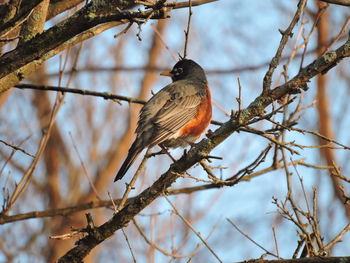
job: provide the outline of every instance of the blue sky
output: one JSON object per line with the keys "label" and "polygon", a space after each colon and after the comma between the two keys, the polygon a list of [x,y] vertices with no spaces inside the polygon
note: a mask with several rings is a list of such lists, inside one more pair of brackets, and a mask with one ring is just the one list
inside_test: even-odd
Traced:
{"label": "blue sky", "polygon": [[[231,187],[204,191],[189,196],[183,195],[169,198],[180,207],[185,207],[191,202],[191,211],[184,210],[194,216],[208,210],[194,226],[203,236],[208,235],[215,226],[215,230],[207,241],[225,262],[234,262],[259,257],[264,253],[235,230],[225,219],[229,218],[254,239],[268,249],[275,253],[272,226],[277,225],[276,229],[280,255],[286,258],[291,257],[297,244],[296,226],[285,220],[278,224],[280,219],[272,202],[273,195],[283,201],[287,191],[284,172],[277,171]],[[291,21],[297,1],[277,1],[273,0],[257,1],[220,0],[220,1],[194,8],[189,45],[189,57],[201,64],[205,70],[236,68],[258,65],[269,61],[276,51],[281,37],[277,29],[285,29]],[[66,141],[70,141],[69,131],[76,140],[83,139],[79,146],[84,160],[88,162],[89,139],[91,135],[88,129],[82,131],[81,125],[87,125],[84,117],[75,122],[85,102],[93,101],[94,105],[93,124],[103,129],[99,147],[106,150],[115,137],[121,136],[117,131],[111,135],[111,126],[122,127],[124,119],[123,114],[130,108],[128,103],[118,104],[98,98],[80,98],[76,95],[67,94],[66,101],[58,115],[57,122]],[[214,98],[226,111],[237,110],[238,76],[242,85],[242,106],[246,107],[261,92],[262,80],[267,68],[263,67],[259,70],[242,72],[238,74],[208,75],[209,84]],[[348,221],[339,202],[334,201],[333,191],[326,172],[298,166],[298,171],[303,178],[308,195],[313,187],[319,188],[320,225],[325,234],[326,241],[337,233]],[[260,137],[241,132],[234,134],[212,152],[213,155],[223,156],[225,160],[212,162],[212,165],[220,165],[229,167],[221,173],[226,178],[230,176],[254,160],[268,141]],[[42,134],[30,117],[34,111],[30,104],[29,91],[14,91],[2,112],[8,112],[7,125],[15,132],[11,140],[18,140],[26,136],[16,133],[16,128],[23,126],[32,132],[33,137],[25,146],[34,154],[33,142]],[[123,72],[116,88],[111,84],[111,73],[99,73],[93,76],[89,72],[79,74],[69,87],[78,84],[86,89],[101,91],[114,91],[118,87],[118,95],[136,96],[143,76],[142,72]],[[119,27],[108,31],[84,43],[83,50],[77,67],[83,67],[91,62],[92,65],[110,67],[115,66],[115,59],[110,52],[121,41],[112,37],[123,28]],[[330,83],[329,91],[334,119],[341,118],[341,129],[335,126],[336,138],[341,142],[349,146],[350,142],[347,130],[349,126],[349,114],[342,114],[347,103],[344,99],[348,94],[348,79],[340,79],[339,74],[333,69],[330,73]],[[148,24],[142,26],[141,41],[136,38],[137,29],[135,25],[126,35],[122,63],[126,66],[144,66],[147,61],[147,52],[152,38],[153,28]],[[173,51],[182,53],[184,36],[183,32],[187,24],[187,9],[173,11],[166,29],[164,40]],[[174,224],[180,225],[183,223],[170,213],[170,205],[162,197],[142,212],[146,214],[163,210],[162,216],[149,218],[138,216],[137,220],[152,234],[148,228],[152,224],[160,227],[153,230],[155,235],[170,235],[166,240],[171,240],[170,233],[161,233],[161,227],[169,222],[169,217],[173,217]],[[158,178],[159,174],[167,169],[170,163],[167,157],[158,157],[149,161],[146,169],[151,179],[138,182],[135,192],[139,192]],[[306,111],[299,122],[299,128],[317,129],[317,112],[313,108]],[[341,29],[340,20],[350,13],[339,7],[331,7],[330,18],[333,22],[332,37]],[[314,149],[298,149],[302,156],[288,155],[287,160],[305,158],[308,163],[316,164],[320,162],[319,152]],[[313,145],[317,142],[313,136],[294,133],[287,133],[287,141],[296,140],[299,144]],[[123,247],[121,254],[127,259],[131,259],[120,230],[113,239],[106,242],[100,246],[111,246],[117,242]],[[203,245],[197,256],[193,256],[193,262],[203,262],[203,257],[209,262],[217,262]],[[291,167],[296,198],[300,201],[299,205],[304,206],[300,184],[295,170]],[[350,249],[348,235],[342,243],[335,246],[334,255],[347,255]],[[159,66],[172,68],[174,61],[165,48],[159,61]],[[315,98],[315,84],[313,80],[302,104],[309,105]],[[104,116],[108,105],[112,105],[116,117],[114,122],[105,123]],[[48,72],[58,72],[59,59],[57,55],[47,63]],[[346,165],[349,153],[341,149],[337,154],[345,172],[349,169]],[[189,253],[200,240],[193,234],[189,234],[190,246],[180,253]],[[169,83],[169,79],[159,77],[152,90],[157,91]],[[108,198],[107,190],[116,196],[120,195],[121,187],[110,184],[103,197]],[[215,106],[213,120],[224,121],[229,118]],[[173,187],[177,188],[186,185],[197,185],[193,180],[180,178]],[[189,170],[191,175],[206,179],[204,172],[199,167]],[[45,200],[26,207],[29,211],[46,207]],[[296,59],[290,66],[290,78],[298,70],[300,61]],[[135,249],[141,251],[146,245],[141,239],[134,241]],[[156,251],[154,262],[163,262],[169,259]],[[3,174],[13,173],[16,179],[21,175],[9,165]],[[16,152],[16,159],[25,164],[29,164],[30,160]],[[30,220],[27,224],[36,229],[41,227],[39,220]],[[100,249],[100,257],[108,262],[108,251]],[[34,174],[38,178],[44,178],[45,174],[38,166],[38,171]],[[259,123],[253,127],[260,129],[269,128],[267,123]],[[284,54],[288,54],[295,40],[295,36],[287,46]],[[341,62],[340,67],[345,71],[349,70],[348,62]],[[265,162],[258,170],[270,165],[271,153]],[[49,84],[58,85],[58,78],[52,78]],[[176,244],[182,244],[181,235],[175,238]],[[278,78],[281,66],[275,71],[274,80]],[[22,257],[20,262],[31,262],[27,256]],[[306,63],[311,62],[314,56],[306,56]],[[177,157],[181,156],[182,150],[172,152]],[[310,1],[308,5],[315,12],[314,2]],[[314,48],[315,42],[310,41],[309,49]],[[135,231],[129,227],[125,230],[130,233]],[[10,225],[6,225],[0,232],[7,230]],[[96,167],[88,163],[92,172]],[[312,24],[306,24],[306,33]],[[45,238],[41,237],[38,242],[45,242]],[[84,182],[82,187],[88,187],[88,183]],[[169,248],[170,241],[163,246]],[[186,260],[177,260],[173,262],[186,262]],[[130,179],[131,173],[124,181]],[[23,227],[22,223],[14,223]],[[66,85],[66,79],[61,84]],[[6,118],[2,115],[0,121]],[[1,134],[6,129],[1,128]],[[131,170],[136,169],[136,164]],[[294,31],[298,30],[299,24]]]}

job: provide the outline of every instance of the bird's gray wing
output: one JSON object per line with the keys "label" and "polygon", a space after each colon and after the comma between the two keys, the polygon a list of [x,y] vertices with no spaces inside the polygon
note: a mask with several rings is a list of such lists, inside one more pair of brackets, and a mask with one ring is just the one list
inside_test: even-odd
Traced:
{"label": "bird's gray wing", "polygon": [[173,135],[196,116],[203,94],[201,94],[199,88],[194,85],[187,83],[182,83],[182,81],[178,81],[169,85],[153,96],[145,105],[141,111],[140,118],[136,132],[141,136],[146,144],[153,146],[166,140]]}
{"label": "bird's gray wing", "polygon": [[197,95],[191,95],[178,98],[165,104],[155,119],[155,131],[154,136],[152,139],[151,145],[155,145],[160,143],[166,140],[176,133],[196,116],[199,106],[201,102],[201,97]]}

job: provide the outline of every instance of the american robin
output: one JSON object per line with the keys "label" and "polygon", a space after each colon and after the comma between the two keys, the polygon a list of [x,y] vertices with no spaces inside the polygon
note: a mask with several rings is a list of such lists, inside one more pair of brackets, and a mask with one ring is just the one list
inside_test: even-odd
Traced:
{"label": "american robin", "polygon": [[173,82],[162,89],[151,98],[143,107],[140,112],[136,134],[136,138],[129,150],[128,155],[116,176],[114,181],[121,179],[125,174],[141,151],[148,147],[152,147],[159,144],[169,148],[184,147],[193,143],[201,136],[208,126],[211,120],[212,114],[211,96],[204,70],[193,60],[183,59],[176,63],[171,71],[161,73],[161,75],[171,77]]}

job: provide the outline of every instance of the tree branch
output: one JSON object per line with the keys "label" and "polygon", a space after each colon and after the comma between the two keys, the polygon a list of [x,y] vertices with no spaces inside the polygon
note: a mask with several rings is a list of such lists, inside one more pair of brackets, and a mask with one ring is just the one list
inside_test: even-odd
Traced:
{"label": "tree branch", "polygon": [[35,7],[39,5],[43,0],[34,0],[26,2],[25,6],[19,10],[18,14],[6,23],[0,26],[0,37],[4,37],[5,36],[16,27],[24,22],[30,15]]}
{"label": "tree branch", "polygon": [[347,6],[350,6],[350,0],[319,0],[325,2],[332,4]]}
{"label": "tree branch", "polygon": [[[39,218],[59,216],[67,216],[77,212],[97,208],[106,207],[110,207],[114,204],[119,206],[121,199],[116,199],[112,200],[107,200],[93,201],[64,208],[50,209],[42,211],[35,211],[19,214],[13,215],[7,216],[9,215],[0,214],[0,225],[13,222],[18,221],[35,218]],[[166,191],[166,194],[169,195],[190,194],[199,191],[221,188],[225,186],[231,186],[238,182],[244,182],[250,181],[254,178],[275,170],[279,169],[284,168],[284,163],[276,163],[278,164],[273,164],[269,167],[244,176],[238,180],[240,181],[234,180],[237,176],[231,177],[225,180],[221,180],[217,182],[194,186],[177,189],[171,189]],[[314,166],[309,164],[304,163],[303,158],[289,163],[286,165],[303,165],[309,167],[321,169],[327,167]],[[130,202],[136,197],[132,197],[127,199],[126,203]],[[240,173],[236,174],[240,176]]]}
{"label": "tree branch", "polygon": [[[249,263],[350,263],[350,257],[310,257],[306,258],[307,257],[303,258],[287,259],[269,260],[257,259],[249,260]],[[238,263],[245,263],[248,261],[243,261],[241,262],[235,262]]]}
{"label": "tree branch", "polygon": [[[174,3],[164,4],[160,6],[155,5],[152,9],[141,11],[143,10],[131,11],[124,11],[117,8],[113,11],[113,6],[107,1],[94,1],[90,4],[89,4],[78,11],[72,16],[52,27],[40,34],[25,42],[25,45],[19,45],[16,49],[9,52],[0,57],[0,79],[33,61],[40,60],[45,54],[87,30],[104,23],[111,22],[129,23],[130,22],[144,23],[150,19],[163,19],[168,18],[169,12],[173,9],[184,8],[183,3]],[[105,4],[105,6],[97,6],[102,10],[106,9],[111,10],[110,12],[101,14],[101,11],[96,9],[96,2]],[[0,86],[0,93],[6,90],[8,88]],[[206,0],[208,1],[200,1],[204,4],[212,1]]]}
{"label": "tree branch", "polygon": [[340,61],[344,58],[350,56],[350,40],[348,39],[346,43],[334,51],[328,52],[300,71],[294,78],[282,85],[272,90],[266,94],[262,94],[255,99],[247,108],[242,110],[238,120],[234,117],[226,122],[210,135],[210,138],[201,141],[189,150],[189,152],[174,163],[170,167],[153,185],[145,190],[126,205],[120,212],[115,214],[110,220],[95,229],[88,235],[77,242],[75,247],[66,253],[58,262],[81,262],[86,255],[96,246],[103,241],[113,235],[115,231],[126,226],[132,218],[157,198],[165,194],[167,188],[171,186],[185,171],[204,158],[217,146],[241,127],[241,125],[255,117],[263,114],[265,108],[275,101],[286,95],[299,93],[303,90],[307,90],[307,82],[316,75],[326,72],[332,68]]}
{"label": "tree branch", "polygon": [[99,92],[80,89],[71,88],[54,86],[39,85],[27,84],[17,84],[14,88],[23,89],[28,89],[46,91],[50,91],[65,92],[83,95],[87,95],[92,96],[101,97],[105,99],[126,101],[130,103],[145,104],[145,101],[134,98],[118,95],[113,94],[108,92]]}
{"label": "tree branch", "polygon": [[296,24],[299,20],[304,9],[306,5],[307,0],[300,0],[298,4],[298,7],[296,12],[290,24],[286,30],[285,31],[279,30],[282,35],[282,39],[281,40],[278,48],[275,55],[272,59],[269,65],[269,68],[264,77],[263,84],[263,92],[266,94],[269,90],[271,86],[272,80],[272,76],[276,68],[279,64],[283,50],[287,43],[289,38],[292,37],[292,32]]}

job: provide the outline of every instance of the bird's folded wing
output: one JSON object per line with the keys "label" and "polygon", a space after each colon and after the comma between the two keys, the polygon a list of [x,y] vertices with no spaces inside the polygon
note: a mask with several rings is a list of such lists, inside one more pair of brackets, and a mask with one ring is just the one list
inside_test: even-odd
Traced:
{"label": "bird's folded wing", "polygon": [[169,138],[177,132],[196,116],[202,97],[197,94],[193,94],[195,95],[181,97],[177,97],[173,100],[170,100],[163,106],[155,117],[153,122],[155,126],[154,129],[154,136],[152,140],[151,145],[155,145],[161,143]]}

